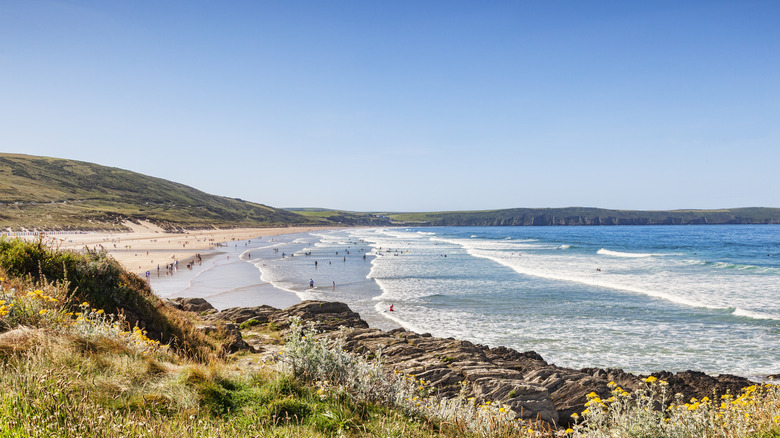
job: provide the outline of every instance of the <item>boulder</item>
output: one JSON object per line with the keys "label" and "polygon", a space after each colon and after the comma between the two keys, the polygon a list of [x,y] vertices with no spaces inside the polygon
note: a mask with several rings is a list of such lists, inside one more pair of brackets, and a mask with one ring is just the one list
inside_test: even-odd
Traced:
{"label": "boulder", "polygon": [[265,305],[254,307],[234,307],[222,310],[222,311],[205,316],[205,319],[220,321],[231,321],[239,324],[251,319],[254,319],[260,323],[265,323],[269,322],[271,315],[278,313],[280,310],[271,306]]}
{"label": "boulder", "polygon": [[269,320],[281,329],[289,328],[290,322],[292,317],[298,317],[307,322],[313,322],[316,330],[323,331],[333,331],[343,326],[349,328],[368,328],[368,324],[360,318],[359,314],[352,311],[345,303],[307,300],[287,308],[280,312],[270,315]]}
{"label": "boulder", "polygon": [[217,311],[209,302],[202,298],[175,297],[167,301],[170,303],[174,303],[174,307],[184,311],[198,313],[202,313],[206,311],[212,310]]}
{"label": "boulder", "polygon": [[254,353],[256,350],[251,346],[245,342],[237,325],[232,323],[228,323],[224,325],[224,331],[227,339],[222,348],[228,353],[233,353],[244,350]]}

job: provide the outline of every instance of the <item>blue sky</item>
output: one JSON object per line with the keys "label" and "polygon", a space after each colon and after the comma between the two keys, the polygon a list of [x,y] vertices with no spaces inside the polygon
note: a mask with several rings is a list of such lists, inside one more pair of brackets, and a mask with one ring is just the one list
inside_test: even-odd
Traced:
{"label": "blue sky", "polygon": [[0,151],[83,160],[122,168],[190,185],[204,191],[282,207],[324,207],[366,211],[425,211],[578,206],[648,210],[757,206],[780,207],[780,1],[491,1],[258,1],[236,2],[176,1],[2,1],[0,6]]}

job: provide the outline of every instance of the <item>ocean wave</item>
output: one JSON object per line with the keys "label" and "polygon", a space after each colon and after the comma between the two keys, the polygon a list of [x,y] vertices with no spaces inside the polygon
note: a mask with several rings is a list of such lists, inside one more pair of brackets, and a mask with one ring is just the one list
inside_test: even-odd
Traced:
{"label": "ocean wave", "polygon": [[613,251],[602,248],[597,251],[597,254],[604,255],[616,257],[635,258],[642,258],[658,256],[662,256],[662,254],[642,253],[632,253]]}
{"label": "ocean wave", "polygon": [[519,274],[532,276],[545,279],[570,282],[640,294],[686,306],[711,309],[727,310],[726,307],[711,304],[691,298],[679,296],[665,292],[617,283],[609,280],[609,276],[591,276],[574,273],[568,273],[558,270],[554,271],[535,269],[531,267],[523,266],[516,263],[517,258],[497,257],[494,252],[474,250],[469,252],[472,256],[485,258],[510,268]]}
{"label": "ocean wave", "polygon": [[375,304],[374,308],[379,315],[396,323],[407,330],[419,333],[423,333],[426,331],[421,327],[419,327],[400,317],[403,313],[403,309],[396,309],[392,312],[388,311],[391,302],[387,301],[381,301]]}
{"label": "ocean wave", "polygon": [[765,313],[747,310],[739,308],[735,308],[732,313],[734,316],[738,316],[745,317],[753,319],[772,320],[780,320],[780,316],[776,315],[772,315]]}
{"label": "ocean wave", "polygon": [[740,264],[725,262],[703,262],[704,265],[708,265],[714,268],[723,269],[754,272],[765,274],[780,274],[780,268],[772,267],[760,266],[752,265]]}
{"label": "ocean wave", "polygon": [[539,244],[537,240],[532,239],[516,240],[508,241],[504,240],[476,239],[449,239],[437,237],[430,237],[431,241],[446,243],[456,245],[468,250],[476,249],[489,250],[513,250],[518,251],[522,249],[553,249],[558,247],[550,245]]}
{"label": "ocean wave", "polygon": [[558,249],[564,250],[572,248],[572,245],[567,244],[563,244],[558,247]]}

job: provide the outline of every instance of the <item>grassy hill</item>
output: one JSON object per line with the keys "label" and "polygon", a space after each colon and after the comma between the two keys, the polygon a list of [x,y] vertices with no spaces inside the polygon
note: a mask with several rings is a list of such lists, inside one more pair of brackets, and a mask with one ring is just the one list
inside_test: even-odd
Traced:
{"label": "grassy hill", "polygon": [[354,226],[384,226],[393,225],[393,221],[390,218],[372,213],[355,212],[318,208],[288,208],[287,210],[301,215],[314,220],[318,220],[327,223]]}
{"label": "grassy hill", "polygon": [[547,226],[570,225],[681,225],[704,224],[780,224],[780,208],[745,208],[710,210],[638,211],[628,210],[615,210],[580,207],[568,208],[523,208],[483,211],[466,211],[419,213],[386,213],[379,216],[387,216],[396,224],[423,226]]}
{"label": "grassy hill", "polygon": [[299,225],[323,223],[294,213],[251,202],[212,195],[185,185],[121,169],[72,160],[0,153],[0,229],[92,230],[99,229],[121,229],[124,221],[147,220],[169,230],[185,228],[233,227],[257,227]]}

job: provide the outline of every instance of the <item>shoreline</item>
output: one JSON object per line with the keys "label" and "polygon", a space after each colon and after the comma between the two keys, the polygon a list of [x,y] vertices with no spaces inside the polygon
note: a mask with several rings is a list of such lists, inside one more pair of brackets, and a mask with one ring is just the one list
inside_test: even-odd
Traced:
{"label": "shoreline", "polygon": [[[177,261],[181,264],[193,259],[196,255],[208,252],[227,242],[248,240],[260,237],[311,232],[317,230],[336,229],[340,227],[318,227],[314,226],[296,227],[193,230],[177,233],[168,232],[150,223],[143,221],[139,224],[125,223],[133,231],[122,233],[100,232],[66,235],[47,235],[46,239],[56,248],[70,250],[79,250],[86,247],[94,250],[103,249],[127,269],[143,277],[147,271],[156,271],[158,266],[163,266]],[[35,236],[23,236],[25,240],[35,239]]]}

